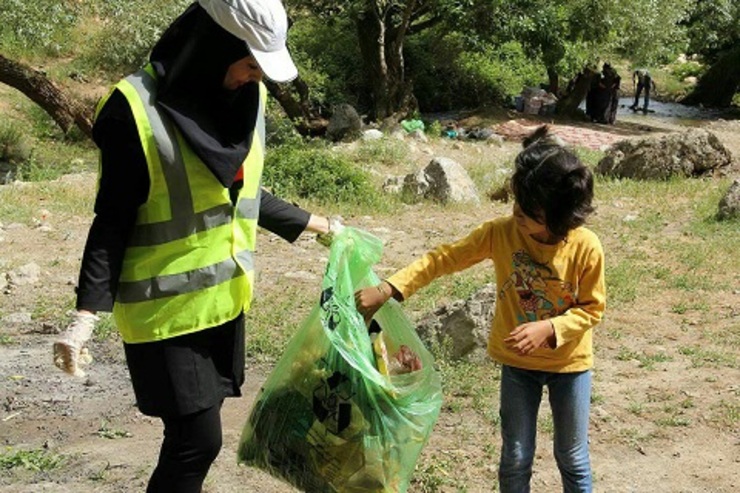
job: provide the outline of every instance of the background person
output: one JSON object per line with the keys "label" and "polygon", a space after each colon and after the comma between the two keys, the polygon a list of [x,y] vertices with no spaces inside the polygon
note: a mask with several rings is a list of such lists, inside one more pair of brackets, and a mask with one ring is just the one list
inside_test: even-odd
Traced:
{"label": "background person", "polygon": [[655,91],[656,87],[648,70],[644,68],[639,68],[633,72],[633,76],[632,79],[634,92],[635,90],[634,102],[630,109],[637,111],[639,103],[640,94],[644,89],[644,101],[642,111],[647,113],[649,104],[651,90]]}
{"label": "background person", "polygon": [[101,155],[101,170],[93,220],[83,256],[77,292],[77,316],[53,344],[54,363],[67,372],[82,376],[86,342],[93,332],[97,312],[112,310],[124,343],[125,355],[140,412],[161,418],[165,428],[158,463],[148,483],[148,492],[198,492],[222,444],[220,409],[225,397],[239,396],[244,377],[245,351],[245,312],[249,309],[254,283],[254,249],[258,224],[292,242],[305,230],[326,234],[331,228],[327,218],[312,215],[269,194],[260,187],[264,149],[264,107],[266,99],[263,75],[282,83],[298,76],[286,46],[287,17],[279,0],[199,0],[172,23],[154,47],[147,67],[119,82],[99,104],[93,134]]}

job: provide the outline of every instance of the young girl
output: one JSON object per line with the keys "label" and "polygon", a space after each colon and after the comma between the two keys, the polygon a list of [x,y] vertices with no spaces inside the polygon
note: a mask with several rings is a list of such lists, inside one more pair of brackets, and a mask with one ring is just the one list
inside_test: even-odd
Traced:
{"label": "young girl", "polygon": [[391,297],[404,300],[440,276],[460,271],[486,259],[493,260],[497,284],[497,301],[488,346],[489,355],[502,365],[500,411],[503,440],[499,471],[500,492],[528,492],[535,449],[537,416],[544,385],[548,387],[554,426],[554,451],[565,492],[591,492],[592,482],[588,445],[588,430],[592,363],[592,329],[601,320],[605,307],[604,260],[601,244],[594,233],[582,226],[592,212],[593,180],[591,173],[574,155],[550,138],[544,125],[524,141],[524,149],[516,158],[512,186],[515,198],[512,215],[487,221],[458,242],[437,247],[378,285],[358,291],[355,296],[357,308],[368,320]]}

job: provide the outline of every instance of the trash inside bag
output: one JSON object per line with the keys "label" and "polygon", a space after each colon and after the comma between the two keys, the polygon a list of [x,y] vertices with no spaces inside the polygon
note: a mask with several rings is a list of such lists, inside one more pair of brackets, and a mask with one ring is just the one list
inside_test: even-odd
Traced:
{"label": "trash inside bag", "polygon": [[382,246],[377,237],[347,226],[333,241],[319,302],[294,336],[257,397],[241,436],[238,452],[239,462],[260,468],[306,492],[378,493],[405,492],[410,482],[417,459],[431,432],[442,405],[441,383],[432,356],[424,346],[397,302],[390,300],[376,314],[369,329],[355,307],[354,294],[355,290],[380,282],[371,267],[381,258]]}

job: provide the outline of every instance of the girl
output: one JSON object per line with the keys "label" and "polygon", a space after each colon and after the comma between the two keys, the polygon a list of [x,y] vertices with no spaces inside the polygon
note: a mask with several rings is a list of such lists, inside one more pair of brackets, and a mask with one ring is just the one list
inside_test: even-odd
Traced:
{"label": "girl", "polygon": [[502,365],[500,397],[500,413],[503,439],[499,471],[499,488],[502,493],[529,491],[535,447],[537,415],[544,385],[548,387],[554,426],[554,453],[566,492],[591,492],[592,480],[588,447],[588,429],[592,363],[592,329],[601,320],[605,307],[604,260],[601,244],[594,233],[582,226],[592,212],[593,176],[576,156],[550,138],[544,125],[524,141],[524,149],[516,158],[512,186],[515,199],[512,215],[487,221],[458,242],[437,247],[376,286],[358,291],[355,296],[357,308],[367,320],[392,296],[401,302],[438,277],[462,270],[486,259],[493,260],[497,283],[497,301],[488,346],[489,355]]}

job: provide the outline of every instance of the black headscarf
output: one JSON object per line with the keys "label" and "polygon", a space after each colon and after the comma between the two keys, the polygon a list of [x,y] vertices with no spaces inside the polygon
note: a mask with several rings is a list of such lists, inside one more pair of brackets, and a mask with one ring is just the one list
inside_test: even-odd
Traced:
{"label": "black headscarf", "polygon": [[157,103],[170,117],[195,152],[225,187],[231,187],[237,171],[248,154],[253,137],[259,101],[259,88],[257,82],[250,82],[233,91],[223,88],[223,80],[229,65],[250,54],[245,42],[237,38],[216,24],[199,4],[193,4],[169,26],[153,49],[150,59],[158,77]]}

